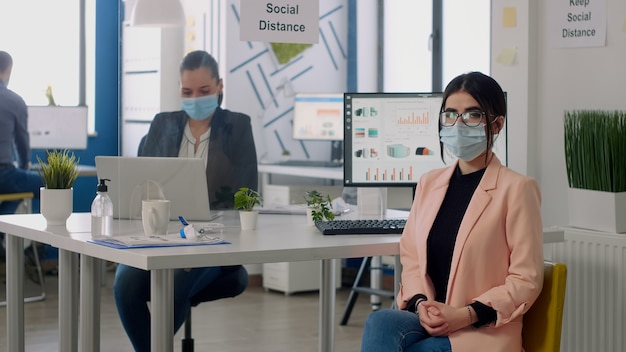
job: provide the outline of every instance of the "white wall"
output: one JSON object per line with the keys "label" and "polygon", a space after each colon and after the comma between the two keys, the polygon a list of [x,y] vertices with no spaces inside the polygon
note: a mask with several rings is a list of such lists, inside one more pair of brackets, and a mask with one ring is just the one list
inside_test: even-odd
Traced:
{"label": "white wall", "polygon": [[[567,203],[567,179],[565,167],[563,140],[563,111],[575,109],[626,109],[625,89],[626,73],[626,2],[622,0],[607,0],[607,42],[605,47],[563,49],[551,47],[547,34],[550,22],[548,1],[507,0],[492,2],[492,74],[509,93],[509,132],[509,137],[510,165],[515,170],[537,178],[542,189],[543,201],[542,211],[544,226],[568,224]],[[512,66],[497,63],[495,59],[503,48],[517,47],[517,57]],[[504,7],[515,7],[517,11],[517,26],[513,28],[502,28],[502,11]]]}
{"label": "white wall", "polygon": [[[595,48],[560,49],[550,48],[546,35],[538,35],[536,40],[537,54],[536,88],[538,132],[535,140],[539,147],[540,177],[544,201],[544,221],[547,225],[566,224],[568,220],[566,201],[567,180],[564,155],[563,124],[563,115],[565,110],[584,109],[626,110],[626,29],[624,29],[626,18],[626,0],[607,0],[607,47]],[[542,1],[538,4],[536,25],[540,34],[547,30],[550,19],[547,17],[548,5]]]}

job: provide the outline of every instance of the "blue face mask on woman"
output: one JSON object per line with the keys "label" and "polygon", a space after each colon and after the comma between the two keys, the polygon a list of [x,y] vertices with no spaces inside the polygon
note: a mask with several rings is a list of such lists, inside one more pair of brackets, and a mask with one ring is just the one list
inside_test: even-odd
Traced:
{"label": "blue face mask on woman", "polygon": [[188,98],[182,98],[182,110],[186,112],[189,117],[195,120],[205,120],[214,113],[218,105],[218,101],[217,94],[207,95],[207,96]]}
{"label": "blue face mask on woman", "polygon": [[485,129],[485,125],[481,123],[481,124],[475,127],[469,127],[462,123],[456,123],[455,125],[448,127],[442,127],[440,131],[440,140],[451,153],[458,158],[465,161],[470,161],[476,158],[482,153],[486,151],[487,143],[487,139]]}

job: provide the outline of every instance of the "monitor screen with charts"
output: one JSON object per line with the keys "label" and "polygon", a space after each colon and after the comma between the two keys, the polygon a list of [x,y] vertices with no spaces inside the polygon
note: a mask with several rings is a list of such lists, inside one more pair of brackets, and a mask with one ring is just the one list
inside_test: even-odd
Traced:
{"label": "monitor screen with charts", "polygon": [[[443,159],[439,137],[439,115],[443,97],[443,93],[345,93],[344,98],[345,139],[344,146],[344,185],[358,187],[415,187],[421,175],[433,169],[442,167],[454,161],[454,157],[444,150]],[[494,151],[503,164],[507,165],[506,124],[494,142]]]}
{"label": "monitor screen with charts", "polygon": [[114,209],[114,218],[125,219],[141,219],[141,199],[170,199],[170,220],[177,220],[179,215],[184,217],[188,220],[201,221],[207,221],[211,219],[207,187],[205,165],[201,158],[148,157],[96,156],[95,160],[98,179],[108,178],[108,193],[113,203]]}
{"label": "monitor screen with charts", "polygon": [[298,93],[295,97],[294,103],[293,124],[293,138],[296,140],[313,140],[342,141],[344,132],[343,125],[343,93]]}
{"label": "monitor screen with charts", "polygon": [[438,135],[438,113],[441,107],[442,95],[435,93],[430,94],[412,93],[345,93],[344,185],[357,187],[372,186],[377,187],[400,186],[404,187],[416,185],[417,181],[422,174],[432,169],[444,166],[441,156]]}

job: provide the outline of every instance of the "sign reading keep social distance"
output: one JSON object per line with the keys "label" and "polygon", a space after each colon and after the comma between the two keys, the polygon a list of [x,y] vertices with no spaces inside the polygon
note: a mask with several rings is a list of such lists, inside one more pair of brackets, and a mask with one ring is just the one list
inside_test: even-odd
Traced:
{"label": "sign reading keep social distance", "polygon": [[256,41],[282,43],[294,43],[317,44],[319,39],[319,0],[240,0],[240,39],[247,41]]}
{"label": "sign reading keep social distance", "polygon": [[550,0],[548,17],[550,21],[549,31],[550,29],[549,39],[553,47],[567,48],[578,47],[598,47],[606,45],[607,16],[607,7],[606,0]]}

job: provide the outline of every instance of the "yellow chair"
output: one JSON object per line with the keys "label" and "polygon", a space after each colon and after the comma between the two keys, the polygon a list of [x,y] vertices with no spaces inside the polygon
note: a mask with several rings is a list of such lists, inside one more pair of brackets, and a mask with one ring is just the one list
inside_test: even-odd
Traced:
{"label": "yellow chair", "polygon": [[0,194],[0,202],[9,201],[21,201],[27,199],[32,199],[35,195],[31,192],[23,192],[19,193],[12,193]]}
{"label": "yellow chair", "polygon": [[545,261],[544,264],[544,281],[542,291],[538,298],[529,311],[524,315],[522,336],[523,346],[526,352],[556,352],[560,351],[563,312],[565,299],[567,268],[565,264],[561,263],[554,263]]}

